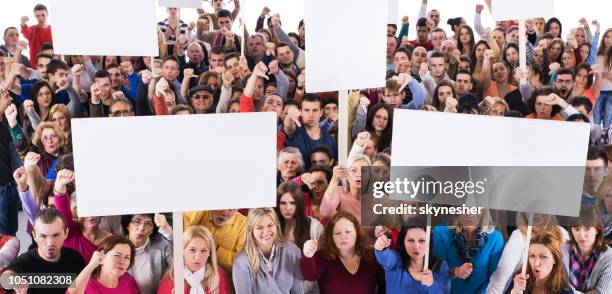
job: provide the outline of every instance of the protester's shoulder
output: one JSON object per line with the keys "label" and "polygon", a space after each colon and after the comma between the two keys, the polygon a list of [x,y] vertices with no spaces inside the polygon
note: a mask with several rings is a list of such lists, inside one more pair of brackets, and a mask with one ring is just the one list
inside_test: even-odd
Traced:
{"label": "protester's shoulder", "polygon": [[606,246],[606,250],[600,253],[600,257],[599,258],[602,262],[610,265],[611,263],[612,265],[612,248],[611,250],[610,246]]}
{"label": "protester's shoulder", "polygon": [[73,249],[65,247],[62,247],[61,252],[62,260],[68,262],[76,261],[80,261],[84,263],[84,261],[81,254],[77,251]]}
{"label": "protester's shoulder", "polygon": [[299,247],[295,244],[292,242],[287,242],[282,246],[283,254],[281,254],[287,256],[291,257],[295,257],[297,258],[301,257],[301,251]]}

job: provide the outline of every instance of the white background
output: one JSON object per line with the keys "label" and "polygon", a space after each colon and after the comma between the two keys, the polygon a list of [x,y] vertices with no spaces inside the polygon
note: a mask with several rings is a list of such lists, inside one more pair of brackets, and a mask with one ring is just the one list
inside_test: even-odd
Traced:
{"label": "white background", "polygon": [[[612,20],[609,13],[612,8],[612,1],[604,0],[582,0],[578,1],[568,0],[555,0],[555,15],[562,21],[564,34],[571,28],[578,25],[578,18],[585,17],[589,22],[594,18],[599,20],[602,25],[602,32],[612,25]],[[297,31],[297,27],[304,14],[304,0],[242,0],[241,5],[246,8],[245,13],[248,28],[253,31],[258,16],[265,5],[269,6],[273,12],[279,12],[286,31]],[[450,29],[446,22],[448,18],[460,16],[464,17],[469,25],[473,26],[474,9],[477,3],[485,3],[481,0],[465,0],[461,1],[451,0],[428,0],[428,9],[437,8],[441,13],[441,27],[450,33]],[[9,26],[18,27],[20,17],[27,14],[31,19],[29,24],[35,24],[32,9],[36,3],[48,4],[49,0],[26,0],[10,1],[6,0],[0,12],[0,31]],[[408,15],[412,24],[416,22],[421,1],[417,0],[399,0],[398,25],[402,15]],[[196,20],[196,9],[187,9],[181,12],[183,20]],[[482,15],[483,26],[494,27],[490,13],[485,9]],[[165,9],[161,7],[157,9],[158,20],[163,20],[166,15]],[[385,1],[369,1],[374,5],[386,5]],[[410,39],[414,39],[415,30],[413,26],[409,33]],[[207,11],[211,11],[210,3],[204,2],[203,6]],[[225,7],[233,10],[233,3],[229,2]],[[517,7],[517,9],[527,9],[524,7]],[[82,30],[86,30],[86,24]]]}

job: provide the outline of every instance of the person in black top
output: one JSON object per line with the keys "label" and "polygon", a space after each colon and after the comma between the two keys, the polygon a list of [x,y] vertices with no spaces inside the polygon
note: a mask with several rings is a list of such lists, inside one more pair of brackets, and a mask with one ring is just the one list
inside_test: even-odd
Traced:
{"label": "person in black top", "polygon": [[4,117],[5,111],[13,101],[7,90],[7,85],[4,81],[0,85],[0,235],[8,235],[15,236],[18,228],[18,219],[17,217],[19,200],[15,184],[12,179],[12,172],[23,164],[18,156],[14,143],[12,139],[7,121]]}
{"label": "person in black top", "polygon": [[[38,284],[31,284],[27,286],[27,293],[65,293],[68,287],[58,288],[57,282],[63,279],[72,282],[75,278],[85,266],[85,262],[79,252],[62,246],[68,235],[68,231],[66,221],[60,212],[54,208],[46,208],[39,211],[35,220],[32,234],[38,247],[30,250],[17,257],[5,270],[0,278],[5,284],[10,281],[9,276],[21,276],[33,274],[44,274],[45,277],[54,277],[48,280],[50,284],[46,285]],[[54,284],[54,288],[42,287]],[[22,293],[24,289],[20,289]]]}

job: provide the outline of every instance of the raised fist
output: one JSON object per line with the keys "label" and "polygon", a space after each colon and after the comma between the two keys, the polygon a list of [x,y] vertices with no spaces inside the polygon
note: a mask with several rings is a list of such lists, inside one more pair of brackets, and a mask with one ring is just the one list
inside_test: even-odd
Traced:
{"label": "raised fist", "polygon": [[31,171],[38,167],[37,166],[37,165],[41,157],[38,153],[32,152],[28,152],[24,160],[24,166],[27,171]]}
{"label": "raised fist", "polygon": [[312,258],[316,252],[317,250],[318,245],[316,240],[309,240],[305,242],[303,246],[303,254],[308,258]]}
{"label": "raised fist", "polygon": [[384,234],[377,238],[377,239],[374,245],[374,248],[379,251],[381,251],[390,246],[391,244],[391,240]]}

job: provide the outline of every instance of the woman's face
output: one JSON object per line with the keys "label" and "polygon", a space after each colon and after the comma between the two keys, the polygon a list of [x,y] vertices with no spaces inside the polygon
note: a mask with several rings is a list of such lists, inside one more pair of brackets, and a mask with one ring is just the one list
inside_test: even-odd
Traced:
{"label": "woman's face", "polygon": [[557,60],[561,55],[561,51],[562,49],[560,44],[558,43],[554,43],[549,49],[549,54],[551,58],[551,60]]}
{"label": "woman's face", "polygon": [[68,127],[68,119],[64,114],[64,113],[60,111],[55,111],[51,118],[51,120],[52,122],[57,123],[64,132],[69,132]]}
{"label": "woman's face", "polygon": [[44,86],[39,89],[39,90],[36,97],[39,107],[44,108],[48,108],[52,102],[52,93],[49,87],[45,86]]}
{"label": "woman's face", "polygon": [[504,63],[500,62],[496,62],[492,66],[493,77],[496,82],[506,82],[508,79],[508,70]]}
{"label": "woman's face", "polygon": [[238,103],[232,103],[229,108],[228,112],[231,113],[239,113],[240,111],[240,104]]}
{"label": "woman's face", "polygon": [[578,245],[580,249],[591,250],[594,246],[597,234],[597,229],[594,227],[579,226],[581,227],[571,227],[571,232]]}
{"label": "woman's face", "polygon": [[534,51],[534,61],[538,64],[542,64],[544,63],[544,59],[543,52],[541,48],[535,48]]}
{"label": "woman's face", "polygon": [[59,150],[60,146],[60,141],[59,136],[58,136],[53,128],[45,128],[44,130],[43,128],[41,135],[41,139],[45,152],[49,154],[57,154]]}
{"label": "woman's face", "polygon": [[201,269],[206,263],[211,254],[209,245],[205,239],[201,238],[194,238],[185,246],[184,253],[184,261],[185,265],[191,272],[195,272]]}
{"label": "woman's face", "polygon": [[216,75],[211,75],[206,82],[207,85],[211,87],[214,91],[218,90],[218,85],[219,87],[218,80],[218,79]]}
{"label": "woman's face", "polygon": [[388,124],[388,113],[386,109],[382,108],[378,109],[380,110],[377,110],[373,118],[372,125],[375,131],[379,132],[383,132],[386,128]]}
{"label": "woman's face", "polygon": [[279,203],[279,209],[283,218],[286,219],[292,219],[295,217],[296,211],[296,203],[294,198],[292,194],[288,192],[281,196]]}
{"label": "woman's face", "polygon": [[577,73],[575,78],[575,82],[577,86],[584,87],[586,87],[588,80],[588,73],[586,69],[580,69]]}
{"label": "woman's face", "polygon": [[475,214],[462,214],[458,216],[458,221],[461,226],[465,228],[474,228],[478,227],[481,219],[481,215]]}
{"label": "woman's face", "polygon": [[488,46],[482,43],[478,45],[475,50],[475,55],[478,61],[483,61],[484,57],[484,52],[486,51],[487,47]]}
{"label": "woman's face", "polygon": [[389,167],[383,161],[379,160],[378,160],[373,163],[373,170],[372,168],[374,180],[379,181],[388,181],[389,179]]}
{"label": "woman's face", "polygon": [[494,39],[497,43],[500,48],[503,48],[503,44],[505,43],[505,37],[504,32],[503,32],[499,30],[495,30],[494,32],[493,30],[493,37]]}
{"label": "woman's face", "polygon": [[99,218],[101,217],[82,217],[78,219],[81,226],[82,226],[84,230],[92,230],[98,227],[99,224],[101,219]]}
{"label": "woman's face", "polygon": [[357,236],[356,228],[352,222],[345,218],[340,218],[336,223],[333,228],[333,240],[336,247],[341,251],[346,251],[353,250],[355,247]]}
{"label": "woman's face", "polygon": [[547,96],[537,96],[535,102],[535,106],[536,114],[537,118],[542,119],[550,119],[551,117],[552,109],[552,105],[545,103]]}
{"label": "woman's face", "polygon": [[73,64],[82,64],[84,63],[84,59],[83,55],[73,55],[72,57],[71,55],[71,60]]}
{"label": "woman's face", "polygon": [[554,22],[549,26],[549,31],[553,36],[555,38],[560,37],[560,27],[558,23]]}
{"label": "woman's face", "polygon": [[551,272],[555,263],[554,257],[550,251],[547,247],[541,244],[531,244],[529,247],[529,261],[531,268],[533,276],[536,280],[541,280],[547,278]]}
{"label": "woman's face", "polygon": [[327,188],[329,184],[327,180],[326,175],[323,171],[316,171],[311,173],[312,179],[313,177],[314,184],[313,188],[310,189],[313,194],[314,199],[320,199],[323,197],[324,193]]}
{"label": "woman's face", "polygon": [[106,275],[110,275],[117,278],[122,276],[129,268],[131,259],[131,247],[127,244],[117,244],[109,251],[105,255],[101,263],[101,268],[105,273]]}
{"label": "woman's face", "polygon": [[257,245],[260,249],[268,249],[272,248],[275,239],[277,234],[276,224],[271,217],[267,215],[262,215],[259,219],[254,225],[253,231],[253,235],[256,241]]}
{"label": "woman's face", "polygon": [[149,216],[143,215],[134,215],[131,221],[128,225],[128,236],[131,241],[138,247],[142,246],[146,241],[152,233],[154,225],[153,220]]}
{"label": "woman's face", "polygon": [[499,104],[495,105],[496,106],[491,107],[487,113],[487,115],[494,116],[504,116],[506,111],[505,107],[503,105]]}
{"label": "woman's face", "polygon": [[604,37],[604,44],[606,48],[610,48],[612,45],[612,31],[610,31],[606,33]]}
{"label": "woman's face", "polygon": [[569,53],[570,52],[564,52],[562,56],[562,61],[563,67],[569,68],[573,68],[576,64],[574,55]]}
{"label": "woman's face", "polygon": [[407,230],[404,240],[404,245],[406,252],[410,257],[411,260],[421,260],[424,256],[426,252],[427,248],[425,247],[426,237],[426,232],[421,228],[415,228]]}
{"label": "woman's face", "polygon": [[469,29],[463,28],[460,29],[459,37],[459,41],[464,44],[469,44],[467,43],[471,42],[471,36],[468,30]]}
{"label": "woman's face", "polygon": [[585,33],[583,29],[577,29],[575,34],[575,38],[579,46],[585,43],[586,38],[585,37]]}
{"label": "woman's face", "polygon": [[508,63],[513,64],[518,64],[519,60],[519,56],[518,52],[515,48],[511,47],[509,47],[506,51],[506,56],[505,56]]}
{"label": "woman's face", "polygon": [[349,169],[349,176],[348,178],[350,186],[360,190],[362,182],[361,175],[361,167],[363,166],[367,166],[367,163],[363,160],[355,160]]}
{"label": "woman's face", "polygon": [[590,45],[588,44],[582,44],[584,45],[580,46],[580,50],[582,62],[586,62],[590,53]]}
{"label": "woman's face", "polygon": [[440,105],[445,105],[446,99],[453,96],[453,92],[451,87],[449,86],[440,86],[438,89],[438,100]]}
{"label": "woman's face", "polygon": [[117,56],[106,56],[105,61],[105,65],[108,65],[112,63],[118,63],[118,59]]}

